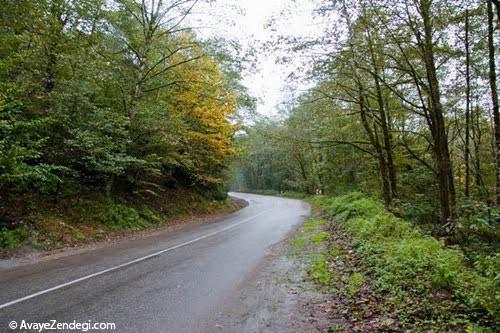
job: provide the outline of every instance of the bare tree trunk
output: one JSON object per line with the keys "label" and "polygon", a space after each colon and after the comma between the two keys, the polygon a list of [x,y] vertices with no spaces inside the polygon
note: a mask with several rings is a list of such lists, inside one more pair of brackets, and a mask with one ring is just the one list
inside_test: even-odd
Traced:
{"label": "bare tree trunk", "polygon": [[489,62],[489,80],[491,92],[494,126],[495,147],[496,165],[495,171],[496,183],[496,205],[500,205],[500,122],[499,109],[498,94],[496,80],[495,55],[494,32],[492,0],[487,0],[488,26],[488,40]]}
{"label": "bare tree trunk", "polygon": [[482,199],[483,196],[482,182],[481,167],[481,160],[480,155],[481,137],[482,137],[481,133],[480,122],[479,110],[479,106],[477,103],[475,110],[475,121],[472,127],[472,131],[474,148],[474,156],[475,178],[475,183],[476,189]]}
{"label": "bare tree trunk", "polygon": [[[352,65],[356,82],[357,82],[361,121],[371,144],[374,147],[379,164],[379,168],[382,184],[382,192],[385,205],[389,208],[392,204],[391,182],[389,180],[389,176],[388,165],[384,154],[384,150],[380,143],[376,129],[376,124],[374,124],[372,130],[367,118],[367,111],[369,108],[368,101],[365,97],[364,90],[361,79],[357,73],[357,66],[354,57],[355,53],[354,49],[354,45],[351,40],[353,34],[352,25],[345,1],[342,1],[343,10],[349,31],[349,45],[353,53],[353,61]],[[384,108],[382,104],[382,113]],[[392,146],[388,146],[392,149]],[[378,75],[376,75],[378,79]]]}
{"label": "bare tree trunk", "polygon": [[498,0],[492,0],[496,8],[497,18],[497,19],[500,23],[500,1]]}
{"label": "bare tree trunk", "polygon": [[470,189],[470,164],[469,160],[470,154],[470,89],[470,61],[469,38],[469,13],[468,8],[465,13],[465,45],[466,67],[466,97],[465,120],[465,145],[464,149],[465,177],[465,184],[464,193],[467,198],[470,194],[469,187]]}
{"label": "bare tree trunk", "polygon": [[112,191],[114,180],[114,176],[111,176],[107,181],[105,187],[105,191],[106,195],[108,198],[111,197],[112,193]]}

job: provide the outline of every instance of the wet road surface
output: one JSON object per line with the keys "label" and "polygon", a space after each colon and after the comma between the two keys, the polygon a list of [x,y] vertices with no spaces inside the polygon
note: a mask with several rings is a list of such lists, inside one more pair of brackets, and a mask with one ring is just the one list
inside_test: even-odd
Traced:
{"label": "wet road surface", "polygon": [[248,206],[224,219],[211,223],[184,228],[175,232],[161,233],[138,239],[118,243],[111,246],[24,266],[0,269],[0,332],[16,332],[8,327],[10,321],[47,322],[54,320],[61,322],[71,322],[75,320],[82,323],[110,322],[115,323],[117,332],[203,332],[207,330],[207,323],[211,323],[219,315],[225,300],[234,296],[242,282],[251,279],[251,272],[262,263],[272,246],[283,240],[290,231],[309,215],[309,206],[298,200],[239,193],[231,194],[249,202]]}

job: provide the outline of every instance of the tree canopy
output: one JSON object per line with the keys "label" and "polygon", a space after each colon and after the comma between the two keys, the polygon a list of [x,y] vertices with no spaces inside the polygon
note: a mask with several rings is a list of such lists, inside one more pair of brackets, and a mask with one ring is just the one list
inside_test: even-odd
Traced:
{"label": "tree canopy", "polygon": [[28,192],[47,193],[61,193],[69,189],[96,188],[110,195],[124,191],[144,195],[156,195],[164,189],[179,186],[216,190],[220,187],[227,159],[233,152],[232,139],[238,123],[236,112],[247,93],[238,85],[239,73],[230,65],[232,56],[208,42],[200,41],[193,30],[184,24],[197,1],[145,1],[119,0],[115,1],[87,0],[83,1],[61,0],[12,1],[3,1],[0,17],[0,172],[0,191],[3,198]]}

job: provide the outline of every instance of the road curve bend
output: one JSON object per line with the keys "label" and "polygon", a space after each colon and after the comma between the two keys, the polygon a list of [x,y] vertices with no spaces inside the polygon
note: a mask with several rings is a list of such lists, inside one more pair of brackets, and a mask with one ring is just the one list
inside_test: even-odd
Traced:
{"label": "road curve bend", "polygon": [[308,205],[299,200],[240,193],[230,193],[234,196],[246,200],[250,205],[221,220],[206,224],[186,227],[174,232],[160,233],[76,254],[23,266],[0,269],[0,332],[16,332],[8,327],[11,322],[41,323],[55,321],[59,323],[115,323],[117,332],[204,332],[205,323],[213,321],[222,311],[224,300],[238,293],[238,287],[264,259],[271,247],[285,238],[292,228],[310,214]]}

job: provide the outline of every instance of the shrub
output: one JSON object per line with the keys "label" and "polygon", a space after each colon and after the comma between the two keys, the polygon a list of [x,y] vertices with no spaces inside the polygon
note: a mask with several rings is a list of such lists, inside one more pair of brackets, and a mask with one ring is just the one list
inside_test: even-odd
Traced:
{"label": "shrub", "polygon": [[0,248],[5,249],[13,249],[19,246],[23,240],[27,237],[28,233],[28,228],[24,226],[9,230],[3,227],[0,231]]}
{"label": "shrub", "polygon": [[301,192],[290,191],[286,191],[281,194],[285,197],[299,199],[305,199],[310,196],[309,195],[305,193]]}
{"label": "shrub", "polygon": [[142,229],[151,226],[152,222],[158,222],[159,220],[155,213],[148,209],[139,211],[132,207],[121,204],[110,204],[101,212],[97,215],[97,219],[105,226],[111,229],[117,230],[120,229]]}

